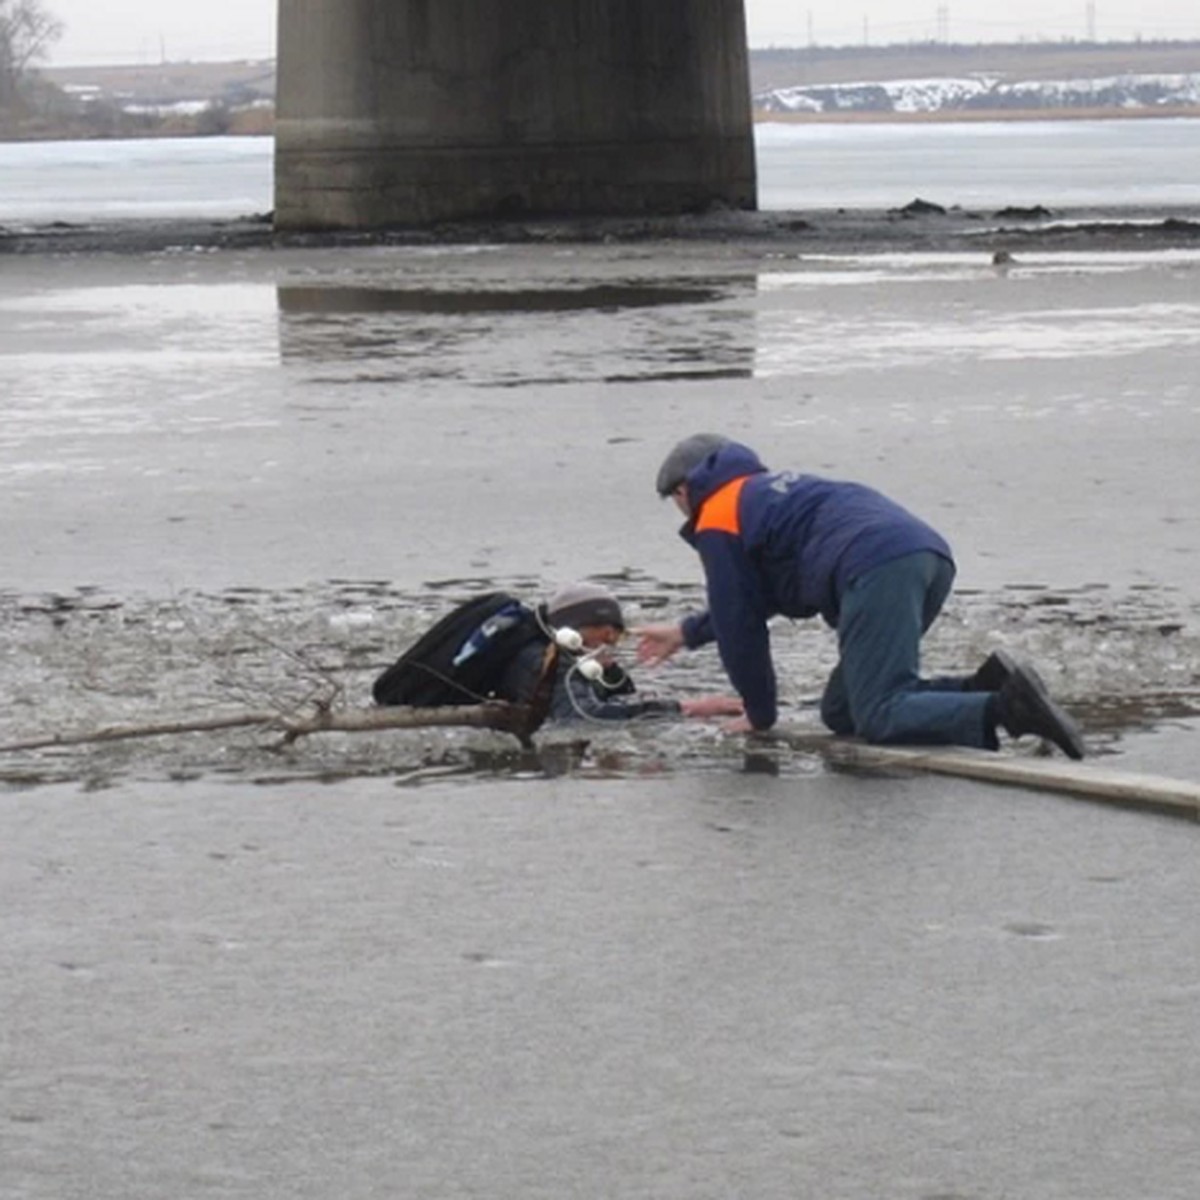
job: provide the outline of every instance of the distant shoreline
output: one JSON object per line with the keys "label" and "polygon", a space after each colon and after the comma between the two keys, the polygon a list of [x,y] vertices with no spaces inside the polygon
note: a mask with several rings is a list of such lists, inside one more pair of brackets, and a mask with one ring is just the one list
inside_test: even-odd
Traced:
{"label": "distant shoreline", "polygon": [[[866,112],[784,113],[756,109],[752,114],[753,125],[876,125],[1017,123],[1095,121],[1122,121],[1200,119],[1200,106],[1178,106],[1164,109],[1119,109],[1102,107],[1059,109],[963,110],[923,112]],[[72,128],[0,130],[0,144],[69,141],[109,141],[158,140],[170,138],[245,137],[274,137],[273,123],[260,110],[253,121],[237,122],[235,113],[230,129],[219,132],[203,132],[166,126],[152,130],[103,133]]]}
{"label": "distant shoreline", "polygon": [[[994,79],[1031,83],[1200,74],[1200,40],[1130,42],[917,43],[871,46],[750,47],[749,52],[750,103],[755,124],[931,124],[1108,120],[1190,119],[1200,117],[1200,105],[1174,93],[1142,98],[1144,107],[1126,107],[1113,95],[1106,106],[1092,105],[1093,95],[1065,96],[1063,106],[1041,107],[1034,96],[1023,93],[1006,96],[1019,108],[942,108],[928,112],[864,111],[860,109],[811,113],[780,111],[769,95],[794,89],[878,86],[884,90],[895,81]],[[216,62],[169,62],[101,66],[48,66],[37,72],[50,84],[90,100],[74,114],[59,113],[7,124],[0,117],[0,141],[120,140],[153,137],[272,136],[278,65],[273,58]]]}
{"label": "distant shoreline", "polygon": [[754,124],[921,124],[1038,122],[1097,120],[1132,121],[1152,119],[1200,119],[1200,106],[1176,106],[1160,109],[1123,109],[1098,107],[1050,109],[943,110],[924,112],[867,112],[855,111],[812,113],[799,112],[791,113],[757,110],[753,114]]}
{"label": "distant shoreline", "polygon": [[866,254],[884,252],[970,252],[1013,262],[1023,252],[1200,250],[1200,206],[1104,206],[1045,209],[1040,206],[999,210],[944,208],[917,200],[901,209],[714,210],[706,213],[656,216],[551,218],[461,221],[369,231],[314,231],[307,233],[276,233],[270,212],[232,219],[205,220],[137,218],[87,223],[54,222],[0,230],[0,258],[6,255],[150,254],[163,252],[401,245],[507,244],[558,245],[570,243],[707,241],[758,247],[768,254]]}
{"label": "distant shoreline", "polygon": [[197,128],[198,118],[164,120],[160,123],[139,128],[118,128],[98,130],[79,122],[63,124],[30,123],[20,127],[0,128],[0,143],[60,142],[65,141],[93,142],[141,140],[160,140],[170,138],[185,138],[273,136],[273,115],[261,109],[229,112],[225,127],[207,129]]}

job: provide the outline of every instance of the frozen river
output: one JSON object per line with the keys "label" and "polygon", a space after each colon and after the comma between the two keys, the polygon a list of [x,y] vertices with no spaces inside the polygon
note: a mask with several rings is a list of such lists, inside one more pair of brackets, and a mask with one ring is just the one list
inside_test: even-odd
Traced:
{"label": "frozen river", "polygon": [[[557,734],[531,759],[491,735],[433,733],[314,739],[281,756],[252,736],[197,737],[5,758],[0,796],[0,1156],[7,1193],[25,1200],[353,1197],[769,1197],[926,1200],[1191,1200],[1199,1167],[1197,829],[1183,822],[954,781],[846,775],[781,746],[750,750],[711,727],[694,726]],[[651,486],[659,458],[680,434],[714,428],[756,445],[769,463],[873,482],[931,520],[957,549],[960,587],[929,646],[932,665],[971,665],[997,643],[1033,656],[1109,762],[1193,778],[1197,774],[1200,254],[1031,254],[999,272],[987,254],[824,256],[733,243],[298,250],[6,258],[0,271],[0,625],[5,663],[0,737],[298,700],[323,678],[361,704],[373,674],[454,598],[498,584],[532,597],[581,574],[608,579],[636,619],[699,603],[699,569]],[[774,635],[792,723],[804,724],[833,652],[827,631],[784,622]],[[699,655],[642,682],[676,692],[721,687],[715,657]]]}
{"label": "frozen river", "polygon": [[[1200,121],[1193,119],[1139,119],[900,123],[760,123],[754,128],[760,205],[764,210],[897,207],[919,196],[946,206],[1200,205]],[[0,144],[0,226],[30,222],[81,222],[136,218],[232,218],[273,209],[273,139],[265,137],[211,138]]]}

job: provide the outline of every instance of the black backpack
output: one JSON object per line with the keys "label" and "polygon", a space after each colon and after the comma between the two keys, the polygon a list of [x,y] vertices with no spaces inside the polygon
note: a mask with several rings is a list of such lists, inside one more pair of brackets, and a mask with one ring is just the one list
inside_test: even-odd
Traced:
{"label": "black backpack", "polygon": [[439,707],[475,704],[493,696],[514,656],[532,640],[550,641],[533,611],[505,592],[491,592],[466,601],[438,621],[373,683],[373,695],[377,704],[387,706]]}

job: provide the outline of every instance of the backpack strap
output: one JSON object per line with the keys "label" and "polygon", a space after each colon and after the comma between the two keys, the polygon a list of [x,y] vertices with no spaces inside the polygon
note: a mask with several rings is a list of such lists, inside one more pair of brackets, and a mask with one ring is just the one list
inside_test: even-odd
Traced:
{"label": "backpack strap", "polygon": [[532,735],[545,721],[550,711],[560,656],[560,649],[554,641],[549,641],[545,647],[537,681],[522,715],[514,725],[512,731],[527,749],[532,747]]}

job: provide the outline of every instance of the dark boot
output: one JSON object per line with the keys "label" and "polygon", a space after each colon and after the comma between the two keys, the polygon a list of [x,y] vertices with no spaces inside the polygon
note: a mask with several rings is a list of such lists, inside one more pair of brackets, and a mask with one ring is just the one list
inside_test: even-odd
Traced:
{"label": "dark boot", "polygon": [[1012,738],[1032,734],[1054,743],[1070,758],[1077,760],[1084,758],[1084,743],[1079,727],[1050,697],[1042,680],[1030,666],[1010,659],[1011,671],[996,697],[996,716],[998,722]]}
{"label": "dark boot", "polygon": [[1004,684],[1013,673],[1017,665],[1016,660],[1006,650],[998,649],[990,654],[976,672],[964,681],[963,690],[971,692],[999,692]]}

